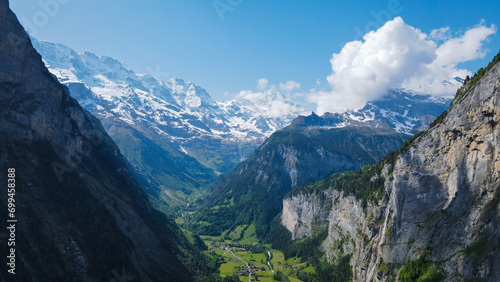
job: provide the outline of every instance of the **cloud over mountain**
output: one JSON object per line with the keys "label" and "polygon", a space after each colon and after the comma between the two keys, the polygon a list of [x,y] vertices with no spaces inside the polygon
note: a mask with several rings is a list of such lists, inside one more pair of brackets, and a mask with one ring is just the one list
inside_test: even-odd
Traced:
{"label": "cloud over mountain", "polygon": [[277,90],[276,85],[269,85],[269,81],[265,78],[257,79],[257,87],[260,91],[244,90],[241,91],[236,95],[236,99],[241,100],[246,100],[250,102],[259,109],[261,117],[274,118],[290,115],[305,114],[309,112],[308,111],[292,102],[289,96],[290,92],[296,89],[300,88],[300,84],[294,81],[288,81],[285,83],[280,83],[279,88],[282,92]]}
{"label": "cloud over mountain", "polygon": [[[450,38],[449,33],[449,28],[443,28],[432,31],[429,36],[418,29],[405,24],[402,18],[398,17],[388,22],[378,30],[369,32],[363,37],[363,41],[353,41],[346,44],[339,53],[335,53],[330,61],[332,66],[332,74],[326,78],[332,90],[324,91],[314,91],[308,94],[308,100],[317,104],[318,113],[331,112],[340,112],[361,108],[369,101],[380,99],[391,88],[403,87],[440,96],[452,95],[456,90],[459,84],[453,83],[455,77],[464,77],[471,74],[468,70],[457,68],[457,64],[484,57],[486,52],[482,47],[484,41],[492,34],[496,33],[496,27],[492,24],[489,28],[482,22],[478,25],[468,30],[461,36]],[[443,42],[438,46],[439,41]]]}

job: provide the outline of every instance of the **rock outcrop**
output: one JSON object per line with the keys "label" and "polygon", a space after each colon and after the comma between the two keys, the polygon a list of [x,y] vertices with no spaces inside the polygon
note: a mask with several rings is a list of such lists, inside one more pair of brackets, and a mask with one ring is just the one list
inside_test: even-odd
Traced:
{"label": "rock outcrop", "polygon": [[[324,199],[323,203],[316,194],[299,194],[283,201],[282,223],[292,234],[292,239],[298,239],[312,235],[315,228],[321,228],[327,226],[329,219],[329,212],[328,208],[324,206]],[[329,194],[330,191],[324,191],[325,198],[331,201],[332,195]]]}
{"label": "rock outcrop", "polygon": [[[356,186],[356,191],[349,193],[345,183],[338,184],[335,180],[340,175],[334,175],[322,182],[326,189],[312,192],[311,188],[303,187],[284,200],[281,223],[290,230],[295,238],[311,234],[300,226],[306,219],[329,212],[329,234],[322,246],[329,261],[334,262],[343,255],[350,254],[354,281],[387,281],[402,274],[409,262],[419,260],[427,262],[426,266],[449,281],[462,281],[469,280],[500,281],[500,215],[499,202],[500,180],[500,83],[500,64],[491,64],[483,77],[473,82],[467,81],[457,95],[447,115],[429,130],[421,133],[397,152],[391,155],[370,174],[365,170],[370,183],[382,179],[379,191],[370,195],[377,200],[366,201],[366,194],[360,193],[369,183]],[[326,209],[319,209],[317,197],[321,193],[332,194],[331,205],[326,205]],[[311,212],[306,217],[304,211]]]}

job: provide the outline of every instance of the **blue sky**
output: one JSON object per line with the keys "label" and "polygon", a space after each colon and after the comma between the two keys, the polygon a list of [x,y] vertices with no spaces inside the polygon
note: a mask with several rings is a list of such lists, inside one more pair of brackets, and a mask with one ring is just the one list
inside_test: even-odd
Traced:
{"label": "blue sky", "polygon": [[[164,78],[177,77],[189,80],[207,89],[214,98],[220,100],[226,99],[245,89],[256,89],[258,78],[267,78],[270,84],[278,85],[290,80],[300,83],[302,87],[294,91],[307,91],[315,86],[318,78],[324,84],[328,84],[326,78],[333,73],[330,61],[333,53],[339,53],[346,42],[361,39],[361,34],[380,28],[385,21],[400,15],[407,25],[420,29],[427,34],[440,27],[449,27],[449,37],[458,36],[481,22],[488,27],[492,25],[499,26],[500,5],[497,0],[474,1],[391,0],[387,1],[359,0],[323,1],[287,0],[262,1],[256,0],[222,0],[142,1],[122,0],[88,1],[64,0],[11,0],[11,7],[29,32],[38,39],[65,44],[79,52],[87,49],[99,55],[107,55],[122,61],[138,73],[155,72]],[[490,50],[483,59],[478,59],[458,65],[473,72],[478,68],[485,65],[500,50],[500,39],[497,31],[481,46]]]}

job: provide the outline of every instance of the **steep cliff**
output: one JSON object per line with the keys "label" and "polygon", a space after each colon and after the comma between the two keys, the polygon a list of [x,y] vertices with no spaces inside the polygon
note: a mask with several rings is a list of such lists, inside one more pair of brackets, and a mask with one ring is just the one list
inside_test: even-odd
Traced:
{"label": "steep cliff", "polygon": [[[3,259],[0,268],[0,281],[101,281],[138,279],[142,281],[190,281],[199,269],[188,267],[188,262],[199,254],[187,241],[175,224],[150,207],[148,201],[129,171],[119,150],[106,133],[97,119],[81,108],[68,92],[45,67],[40,56],[33,48],[29,38],[10,9],[7,0],[0,0],[0,168],[0,181],[5,189],[0,194],[0,216],[5,225],[7,219],[17,221],[7,223],[10,229],[2,228],[0,249]],[[7,261],[15,263],[8,265],[4,262],[12,255]],[[7,182],[10,189],[7,194]]]}
{"label": "steep cliff", "polygon": [[[421,278],[455,281],[475,280],[500,281],[500,212],[499,207],[500,171],[500,66],[500,53],[486,69],[481,69],[475,77],[465,82],[449,110],[438,119],[430,129],[415,136],[401,148],[376,165],[366,167],[355,173],[335,174],[320,182],[298,188],[284,200],[281,222],[297,238],[306,235],[311,236],[311,231],[304,232],[301,223],[320,214],[322,226],[328,226],[328,236],[321,246],[328,260],[333,263],[347,255],[351,255],[350,263],[353,271],[353,279],[357,281],[386,281],[396,277],[404,281],[412,281]],[[316,198],[322,194],[331,195],[327,205],[322,205]],[[324,213],[329,212],[329,218],[325,219]]]}
{"label": "steep cliff", "polygon": [[[299,239],[305,236],[312,236],[313,232],[313,229],[327,226],[329,217],[329,207],[325,205],[325,201],[320,199],[320,196],[316,194],[302,194],[302,193],[283,201],[282,219],[282,223],[288,230],[292,232],[292,239]],[[322,193],[330,202],[333,196],[330,190],[327,190]]]}

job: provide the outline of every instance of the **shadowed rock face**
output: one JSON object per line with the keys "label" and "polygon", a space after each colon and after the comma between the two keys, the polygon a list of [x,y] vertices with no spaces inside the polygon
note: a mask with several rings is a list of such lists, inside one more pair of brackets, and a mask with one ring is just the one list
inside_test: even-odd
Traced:
{"label": "shadowed rock face", "polygon": [[[58,83],[45,67],[40,56],[32,47],[28,36],[8,6],[8,0],[0,0],[0,137],[0,183],[7,183],[7,168],[16,168],[15,217],[18,221],[16,225],[16,273],[13,277],[7,271],[8,266],[3,262],[0,267],[0,278],[4,281],[108,281],[113,278],[134,277],[142,281],[191,281],[192,273],[178,259],[192,248],[178,233],[176,226],[150,208],[145,196],[131,175],[119,151],[96,119],[81,108],[77,102],[69,96],[67,88]],[[7,193],[3,191],[0,195],[0,218],[7,220]],[[1,242],[0,253],[4,256],[8,255],[7,242]],[[4,239],[10,234],[1,234]]]}
{"label": "shadowed rock face", "polygon": [[[307,192],[307,188],[298,191],[283,201],[282,224],[292,232],[294,238],[311,235],[310,227],[316,218],[316,224],[329,227],[329,235],[323,244],[328,260],[333,261],[345,254],[352,254],[351,262],[355,281],[386,281],[398,275],[399,270],[394,266],[403,265],[425,255],[425,260],[442,269],[447,281],[462,281],[466,279],[492,281],[500,281],[500,209],[499,204],[500,178],[500,88],[500,64],[496,64],[462,97],[456,99],[444,120],[413,141],[393,162],[386,163],[383,168],[369,176],[370,181],[383,178],[380,201],[369,204],[366,209],[361,209],[361,200],[342,192],[343,186],[331,187],[318,192]],[[318,200],[318,193],[324,193],[332,204],[322,206]],[[382,262],[394,268],[388,273],[376,266]],[[340,248],[335,245],[341,238],[350,238]],[[329,219],[324,216],[325,211],[330,213]]]}

